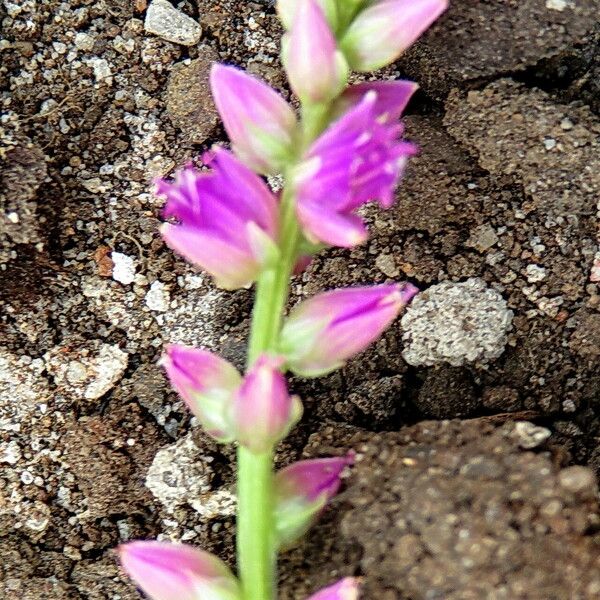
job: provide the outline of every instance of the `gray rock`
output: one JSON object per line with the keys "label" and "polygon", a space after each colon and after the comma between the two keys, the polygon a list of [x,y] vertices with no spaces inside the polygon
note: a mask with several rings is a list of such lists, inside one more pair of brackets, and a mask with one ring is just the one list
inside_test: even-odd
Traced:
{"label": "gray rock", "polygon": [[403,339],[406,345],[402,356],[408,363],[415,366],[448,363],[455,366],[476,362],[485,364],[499,357],[504,350],[513,314],[500,294],[486,286],[485,282],[477,278],[472,278],[462,283],[446,282],[433,286],[418,296],[413,302],[402,319]]}
{"label": "gray rock", "polygon": [[153,0],[148,8],[144,25],[146,31],[174,43],[189,46],[196,44],[200,40],[202,33],[201,26],[195,21],[175,8],[171,3],[166,0]]}
{"label": "gray rock", "polygon": [[541,427],[527,421],[515,422],[513,433],[513,437],[521,448],[526,449],[533,449],[543,444],[551,435],[551,431],[547,428]]}

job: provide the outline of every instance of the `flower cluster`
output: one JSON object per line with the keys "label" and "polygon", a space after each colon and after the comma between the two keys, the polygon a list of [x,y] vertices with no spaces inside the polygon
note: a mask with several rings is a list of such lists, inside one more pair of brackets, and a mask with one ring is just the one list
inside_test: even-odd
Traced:
{"label": "flower cluster", "polygon": [[[232,66],[214,64],[210,79],[214,100],[232,144],[232,151],[216,146],[202,157],[205,171],[190,165],[177,172],[172,180],[157,180],[156,193],[166,199],[161,233],[166,243],[186,260],[211,274],[218,286],[233,290],[258,282],[247,373],[241,374],[233,364],[207,350],[168,344],[161,362],[171,383],[207,433],[221,443],[236,443],[246,460],[271,461],[276,447],[303,415],[301,399],[289,393],[285,377],[286,370],[303,377],[316,377],[337,369],[376,340],[418,291],[408,282],[331,290],[301,302],[283,319],[290,275],[307,264],[311,255],[325,246],[353,247],[366,241],[369,233],[357,210],[370,201],[388,209],[394,202],[394,190],[417,147],[404,139],[400,118],[417,86],[410,81],[379,81],[346,86],[350,70],[369,71],[392,63],[445,9],[447,0],[278,0],[277,10],[286,30],[282,43],[282,58],[291,88],[302,104],[301,119],[281,95],[261,81]],[[269,530],[256,526],[256,557],[245,556],[243,545],[238,545],[241,569],[237,578],[220,559],[190,546],[158,542],[132,542],[119,548],[123,568],[153,600],[273,600],[271,554],[294,544],[308,529],[340,487],[343,471],[353,463],[353,453],[342,456],[299,461],[274,474],[261,469],[263,480],[249,481],[240,461],[239,488],[263,487],[269,497],[261,507],[256,505],[265,494],[254,495],[249,507],[239,497],[238,528],[254,522],[243,511],[265,511]],[[346,578],[314,594],[309,600],[355,600],[358,596],[358,579]],[[282,172],[287,186],[281,194],[273,193],[262,176]],[[265,571],[261,576],[247,578],[243,564]]]}

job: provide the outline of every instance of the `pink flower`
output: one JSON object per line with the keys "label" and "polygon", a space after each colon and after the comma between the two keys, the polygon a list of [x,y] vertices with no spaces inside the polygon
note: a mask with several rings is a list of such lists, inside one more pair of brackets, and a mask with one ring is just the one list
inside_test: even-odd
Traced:
{"label": "pink flower", "polygon": [[191,262],[204,269],[215,277],[217,285],[227,289],[234,289],[248,285],[255,279],[265,261],[276,252],[277,223],[278,217],[276,199],[261,179],[246,167],[231,153],[221,148],[215,148],[212,154],[207,154],[207,162],[214,168],[210,172],[201,172],[190,166],[178,172],[173,183],[160,179],[157,184],[157,193],[168,197],[164,212],[166,217],[176,217],[179,224],[163,224],[161,232],[168,245]]}
{"label": "pink flower", "polygon": [[376,70],[391,63],[420,37],[425,30],[447,9],[448,0],[383,0],[371,4],[355,18],[344,35],[340,44],[352,69],[357,71],[366,72]]}
{"label": "pink flower", "polygon": [[307,460],[296,462],[280,471],[275,475],[275,520],[278,540],[280,545],[288,546],[305,533],[329,500],[337,493],[341,483],[341,474],[345,467],[352,464],[354,454],[350,452],[347,456]]}
{"label": "pink flower", "polygon": [[279,94],[263,82],[234,67],[215,64],[212,69],[210,77],[211,87],[215,103],[236,153],[252,169],[261,173],[278,173],[291,153],[296,126],[296,118],[293,110]]}
{"label": "pink flower", "polygon": [[[361,101],[327,129],[310,148],[305,160],[297,170],[295,181],[297,196],[297,216],[309,241],[320,242],[335,246],[351,247],[364,242],[368,236],[363,221],[353,211],[366,202],[377,200],[385,209],[392,205],[394,198],[394,188],[402,173],[408,157],[416,154],[416,146],[400,139],[403,131],[402,124],[386,122],[378,118],[378,94],[370,90]],[[398,103],[405,103],[404,96],[398,96]],[[387,108],[388,111],[397,112],[397,108]]]}
{"label": "pink flower", "polygon": [[362,351],[381,335],[381,334],[418,291],[414,286],[408,283],[339,289],[320,294],[301,303],[293,309],[282,329],[280,340],[280,350],[286,357],[289,368],[295,373],[305,377],[315,377],[329,372],[343,365],[346,360]]}
{"label": "pink flower", "polygon": [[326,102],[338,95],[345,85],[348,74],[348,67],[342,53],[338,51],[335,37],[322,9],[316,0],[298,0],[298,5],[290,32],[283,39],[283,59],[292,89],[302,100],[314,103]]}
{"label": "pink flower", "polygon": [[241,592],[237,581],[227,566],[215,556],[187,545],[164,543],[153,541],[140,541],[121,545],[118,550],[123,569],[152,600],[202,600],[210,598],[221,600],[241,600]]}
{"label": "pink flower", "polygon": [[173,387],[181,396],[190,410],[199,420],[209,435],[222,442],[231,442],[235,437],[228,419],[235,393],[242,382],[242,378],[234,366],[224,359],[208,351],[179,345],[168,345],[161,361]]}
{"label": "pink flower", "polygon": [[285,360],[280,357],[261,355],[246,375],[237,393],[232,406],[232,420],[236,433],[236,438],[239,443],[255,453],[261,453],[270,449],[284,437],[299,419],[302,413],[302,406],[298,397],[289,395],[285,378],[279,370]]}
{"label": "pink flower", "polygon": [[307,600],[358,600],[359,596],[359,579],[348,577],[341,580],[335,584],[321,590],[315,594],[310,596]]}

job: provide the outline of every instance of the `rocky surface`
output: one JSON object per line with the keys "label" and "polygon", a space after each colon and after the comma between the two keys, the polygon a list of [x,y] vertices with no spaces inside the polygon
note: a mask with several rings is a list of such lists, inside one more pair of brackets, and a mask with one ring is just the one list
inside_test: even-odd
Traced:
{"label": "rocky surface", "polygon": [[319,454],[339,448],[339,442],[358,451],[358,459],[347,486],[325,518],[304,543],[285,558],[283,599],[295,599],[338,576],[365,573],[364,597],[405,600],[486,598],[511,599],[595,599],[600,592],[600,518],[597,481],[592,470],[577,466],[561,468],[544,446],[544,436],[532,436],[531,423],[519,422],[497,426],[482,418],[465,421],[423,422],[395,433],[377,434],[327,428],[312,436],[306,452]]}
{"label": "rocky surface", "polygon": [[[347,493],[324,522],[309,538],[310,553],[289,555],[306,567],[306,586],[312,588],[352,569],[368,577],[368,597],[418,598],[423,589],[440,590],[434,572],[448,571],[446,597],[481,597],[480,590],[516,594],[523,579],[582,596],[594,592],[590,552],[595,524],[581,532],[581,515],[593,514],[591,501],[572,492],[587,478],[574,470],[560,476],[557,466],[586,464],[600,470],[599,259],[597,219],[599,110],[597,1],[498,1],[482,3],[457,1],[423,41],[382,74],[387,78],[414,77],[423,86],[406,119],[408,135],[422,146],[399,191],[397,205],[385,213],[371,206],[365,212],[372,234],[369,244],[351,251],[330,250],[294,281],[291,304],[332,286],[407,279],[424,289],[463,289],[469,279],[494,296],[498,326],[492,345],[479,345],[477,330],[464,333],[474,344],[474,362],[454,344],[449,350],[458,359],[429,366],[405,360],[409,330],[399,320],[376,345],[341,371],[319,380],[291,382],[306,404],[305,419],[281,449],[280,464],[298,457],[310,434],[326,420],[336,423],[332,439],[314,438],[306,452],[324,454],[349,442],[359,425],[367,450]],[[225,143],[205,81],[213,59],[244,66],[287,94],[277,56],[281,32],[270,1],[186,0],[169,5],[193,30],[189,46],[148,31],[148,8],[169,3],[121,0],[1,0],[0,133],[0,435],[0,597],[138,600],[139,595],[117,570],[112,550],[122,540],[151,537],[187,540],[231,559],[233,452],[203,437],[155,364],[165,341],[208,346],[243,367],[251,291],[225,293],[166,249],[158,237],[161,202],[152,195],[152,179],[196,158],[214,142]],[[437,485],[441,494],[431,522],[443,532],[445,513],[479,537],[485,516],[476,505],[458,505],[451,471],[480,500],[483,487],[449,465],[438,467],[431,452],[403,454],[412,442],[455,455],[463,466],[476,455],[499,466],[498,479],[489,479],[491,500],[518,521],[493,530],[494,549],[508,548],[513,530],[521,554],[508,554],[504,579],[493,583],[488,562],[463,566],[472,549],[466,540],[460,551],[439,548],[420,553],[428,537],[425,525],[406,530],[398,523],[415,506],[426,511],[409,485]],[[509,503],[497,485],[529,494],[519,472],[536,478],[562,505],[551,517],[534,489],[529,500]],[[531,556],[531,538],[543,543],[549,557],[570,567],[552,575],[543,556]],[[370,533],[383,521],[398,534],[378,550]],[[476,418],[461,425],[427,424],[397,431],[424,418]],[[416,535],[383,562],[389,575],[377,570],[382,554],[403,535]],[[450,318],[437,321],[435,341],[457,332]],[[535,420],[506,429],[492,429],[489,420]],[[408,485],[407,494],[387,500],[382,491]],[[301,599],[300,570],[289,597]],[[469,440],[464,454],[454,446],[451,437]],[[552,459],[536,453],[543,442],[553,449]]]}

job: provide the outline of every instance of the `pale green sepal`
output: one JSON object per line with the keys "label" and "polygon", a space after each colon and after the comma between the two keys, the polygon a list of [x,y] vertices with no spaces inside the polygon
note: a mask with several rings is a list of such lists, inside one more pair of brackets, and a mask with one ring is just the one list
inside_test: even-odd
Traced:
{"label": "pale green sepal", "polygon": [[315,502],[306,504],[286,502],[276,504],[274,512],[275,532],[277,542],[280,549],[285,550],[289,549],[306,534],[313,523],[316,517],[326,505],[327,499],[325,495],[321,495],[323,496]]}

